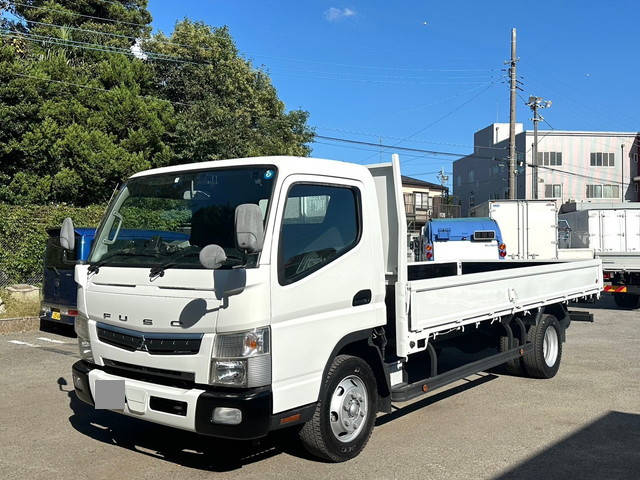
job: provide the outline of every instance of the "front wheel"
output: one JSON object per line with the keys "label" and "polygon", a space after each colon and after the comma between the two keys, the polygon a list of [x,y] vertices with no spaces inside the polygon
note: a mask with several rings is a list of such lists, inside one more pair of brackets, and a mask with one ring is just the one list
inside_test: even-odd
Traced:
{"label": "front wheel", "polygon": [[551,378],[555,376],[559,368],[562,354],[561,327],[557,319],[553,316],[545,313],[540,319],[537,325],[532,326],[528,332],[528,341],[533,344],[533,349],[523,357],[524,366],[528,376],[535,378]]}
{"label": "front wheel", "polygon": [[306,449],[314,455],[333,462],[342,462],[357,456],[367,443],[373,430],[377,409],[377,393],[375,376],[367,363],[362,358],[346,355],[339,355],[333,361],[326,378],[313,417],[300,429],[300,438]]}

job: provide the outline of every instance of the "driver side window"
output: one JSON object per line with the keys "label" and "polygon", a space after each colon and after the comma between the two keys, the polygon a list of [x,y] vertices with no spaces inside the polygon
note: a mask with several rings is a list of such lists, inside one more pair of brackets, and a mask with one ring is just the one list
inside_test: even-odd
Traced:
{"label": "driver side window", "polygon": [[355,246],[358,242],[360,235],[359,193],[356,188],[313,184],[295,184],[289,190],[286,201],[280,236],[278,259],[278,274],[280,284],[287,285],[307,276],[331,262]]}

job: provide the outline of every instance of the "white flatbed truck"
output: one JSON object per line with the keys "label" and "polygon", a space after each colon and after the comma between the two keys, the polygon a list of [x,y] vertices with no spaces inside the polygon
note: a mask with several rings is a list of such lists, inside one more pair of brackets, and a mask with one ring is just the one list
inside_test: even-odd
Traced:
{"label": "white flatbed truck", "polygon": [[[229,160],[162,168],[133,175],[114,197],[102,221],[88,262],[76,265],[79,316],[76,325],[81,358],[72,368],[76,396],[89,404],[148,421],[222,438],[255,439],[290,426],[311,453],[335,463],[356,457],[368,441],[378,412],[390,412],[392,403],[406,401],[479,371],[505,364],[511,371],[538,378],[552,378],[559,368],[566,329],[570,322],[567,301],[600,295],[603,283],[600,261],[499,261],[407,262],[406,228],[398,158],[389,163],[370,166],[310,158],[270,157]],[[449,369],[443,368],[444,345],[477,352],[492,345],[492,353]],[[122,229],[150,232],[147,240],[117,240]],[[65,220],[62,230],[63,245],[72,247],[71,220]]]}

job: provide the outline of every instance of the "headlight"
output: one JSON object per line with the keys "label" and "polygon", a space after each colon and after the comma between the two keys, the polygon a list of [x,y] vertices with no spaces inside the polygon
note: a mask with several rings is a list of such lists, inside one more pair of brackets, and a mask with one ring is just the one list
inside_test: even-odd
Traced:
{"label": "headlight", "polygon": [[84,360],[93,363],[94,360],[91,347],[89,329],[88,318],[83,315],[76,316],[75,325],[75,331],[77,335],[80,357]]}
{"label": "headlight", "polygon": [[271,380],[270,333],[269,327],[231,334],[216,335],[214,346],[210,377],[210,384],[244,387],[256,387],[270,384]]}

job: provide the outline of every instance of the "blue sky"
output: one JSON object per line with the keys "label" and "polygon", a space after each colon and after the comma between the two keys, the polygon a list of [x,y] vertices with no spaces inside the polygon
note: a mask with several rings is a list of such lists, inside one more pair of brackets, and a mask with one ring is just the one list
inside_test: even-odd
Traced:
{"label": "blue sky", "polygon": [[[553,128],[575,130],[640,131],[640,25],[635,1],[467,1],[314,1],[149,0],[154,28],[170,33],[176,21],[186,17],[216,26],[228,25],[242,55],[268,70],[281,98],[289,109],[301,108],[310,112],[310,123],[319,135],[438,151],[469,153],[472,149],[473,132],[496,121],[508,122],[509,94],[502,63],[510,56],[510,31],[513,26],[518,32],[519,79],[523,82],[521,95],[526,99],[531,93],[552,100],[553,106],[542,113]],[[319,140],[313,146],[313,156],[371,164],[389,158],[389,149]],[[403,173],[434,182],[440,167],[450,172],[452,157],[401,153]],[[531,129],[531,113],[519,98],[517,119]]]}

